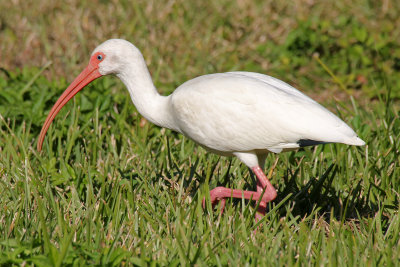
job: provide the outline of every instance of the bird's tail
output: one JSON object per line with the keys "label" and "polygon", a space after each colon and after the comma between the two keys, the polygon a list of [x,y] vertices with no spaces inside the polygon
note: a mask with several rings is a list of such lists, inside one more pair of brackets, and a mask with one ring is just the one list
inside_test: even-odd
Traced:
{"label": "bird's tail", "polygon": [[357,136],[356,136],[352,138],[350,138],[347,140],[343,142],[345,144],[359,146],[364,146],[366,144],[365,141],[364,141]]}

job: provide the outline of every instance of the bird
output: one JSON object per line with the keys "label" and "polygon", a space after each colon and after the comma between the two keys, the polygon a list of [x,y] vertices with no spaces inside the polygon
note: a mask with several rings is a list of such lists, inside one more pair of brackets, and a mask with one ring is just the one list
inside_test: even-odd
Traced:
{"label": "bird", "polygon": [[118,77],[128,89],[132,101],[141,115],[155,125],[173,130],[186,136],[208,151],[223,156],[235,156],[253,172],[257,180],[255,191],[240,190],[218,186],[210,191],[210,201],[214,207],[220,200],[224,209],[226,199],[231,198],[247,199],[258,203],[257,214],[265,215],[267,204],[277,198],[277,191],[263,171],[268,153],[279,153],[298,149],[302,147],[330,143],[341,143],[349,145],[361,146],[365,145],[352,128],[331,112],[306,95],[285,82],[267,75],[253,72],[238,71],[203,75],[185,82],[166,97],[159,94],[154,84],[143,56],[139,49],[128,41],[121,39],[110,39],[97,46],[92,53],[88,65],[67,88],[51,109],[43,125],[38,139],[37,150],[41,151],[46,132],[55,117],[64,105],[89,83],[102,76],[112,74]]}

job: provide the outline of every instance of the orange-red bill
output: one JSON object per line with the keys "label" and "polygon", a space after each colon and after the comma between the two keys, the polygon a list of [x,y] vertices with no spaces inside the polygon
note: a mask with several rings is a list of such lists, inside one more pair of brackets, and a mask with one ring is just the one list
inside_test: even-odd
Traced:
{"label": "orange-red bill", "polygon": [[94,80],[102,76],[98,70],[98,66],[94,64],[89,64],[78,76],[68,87],[59,98],[55,104],[52,108],[45,121],[42,128],[40,133],[39,138],[37,145],[37,150],[41,152],[43,142],[47,131],[50,125],[57,114],[66,103],[72,98],[82,89],[88,84]]}

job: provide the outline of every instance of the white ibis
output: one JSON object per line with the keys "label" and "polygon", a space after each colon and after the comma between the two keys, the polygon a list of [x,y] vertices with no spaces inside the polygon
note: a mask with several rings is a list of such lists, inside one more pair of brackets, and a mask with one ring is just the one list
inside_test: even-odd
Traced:
{"label": "white ibis", "polygon": [[93,51],[88,65],[59,98],[51,110],[42,128],[36,149],[41,150],[45,135],[52,121],[61,108],[78,92],[92,81],[104,75],[115,74],[125,84],[138,111],[149,121],[159,126],[171,129],[185,135],[209,151],[226,156],[235,156],[252,170],[257,178],[257,191],[247,191],[218,187],[210,191],[210,198],[212,203],[222,200],[224,206],[226,198],[242,198],[260,201],[259,212],[264,214],[268,202],[272,201],[278,194],[264,173],[263,169],[267,153],[271,152],[276,153],[296,149],[300,147],[325,143],[340,143],[361,146],[365,144],[347,124],[316,102],[291,86],[275,78],[263,74],[248,72],[237,72],[219,73],[201,76],[188,81],[181,85],[170,96],[161,96],[155,88],[141,52],[130,42],[119,39],[111,39],[101,44]]}

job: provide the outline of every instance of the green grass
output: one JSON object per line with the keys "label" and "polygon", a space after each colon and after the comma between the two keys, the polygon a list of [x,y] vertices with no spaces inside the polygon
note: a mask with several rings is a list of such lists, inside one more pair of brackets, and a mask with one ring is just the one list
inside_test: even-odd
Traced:
{"label": "green grass", "polygon": [[[310,3],[301,1],[287,3],[214,1],[207,3],[182,1],[159,3],[158,9],[153,2],[119,3],[103,1],[97,4],[74,1],[68,4],[32,1],[44,10],[41,16],[27,4],[16,7],[2,1],[0,19],[2,60],[0,81],[0,265],[76,266],[93,265],[177,265],[258,266],[283,265],[400,266],[400,218],[399,214],[400,180],[399,142],[400,138],[399,71],[400,54],[398,17],[400,6],[396,1],[386,1],[380,6],[359,0],[349,7],[346,1]],[[143,51],[156,85],[166,95],[184,81],[201,74],[239,69],[267,73],[289,82],[316,98],[348,123],[368,143],[364,148],[333,144],[267,157],[268,168],[279,158],[271,181],[278,189],[278,197],[269,207],[267,215],[259,224],[255,224],[253,204],[239,200],[228,201],[223,215],[209,205],[203,210],[201,203],[211,189],[219,185],[249,190],[255,187],[254,179],[248,169],[236,159],[224,158],[208,153],[188,139],[169,130],[161,129],[144,121],[133,106],[128,93],[115,77],[103,77],[81,92],[57,116],[46,137],[42,154],[36,151],[37,138],[48,111],[68,84],[86,63],[93,47],[111,36],[128,38]],[[17,68],[27,61],[27,67]]]}

